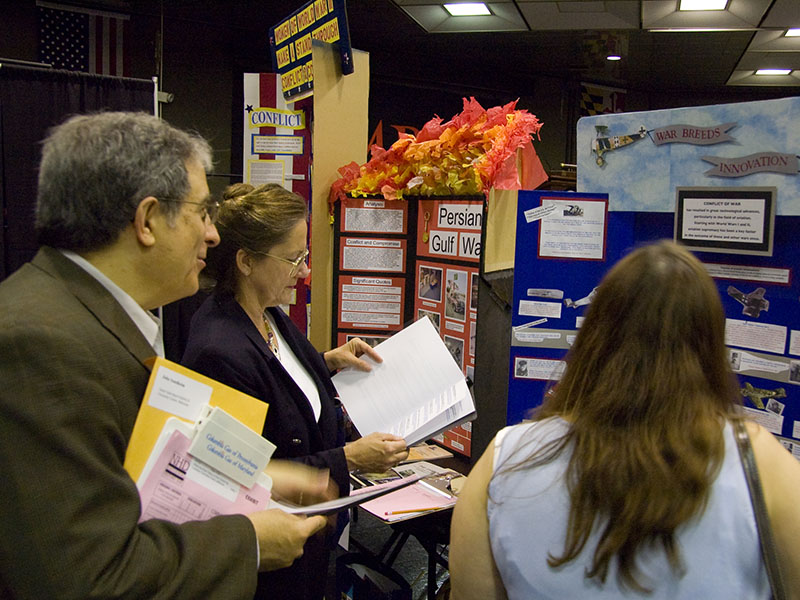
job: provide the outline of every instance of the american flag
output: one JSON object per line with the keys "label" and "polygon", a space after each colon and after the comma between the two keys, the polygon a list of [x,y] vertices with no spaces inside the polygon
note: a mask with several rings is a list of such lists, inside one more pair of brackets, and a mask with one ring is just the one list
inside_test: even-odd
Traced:
{"label": "american flag", "polygon": [[118,14],[61,5],[45,2],[37,2],[39,26],[39,60],[59,69],[75,70],[98,74],[117,76],[129,76],[128,59],[125,51],[128,37],[129,19],[127,15]]}

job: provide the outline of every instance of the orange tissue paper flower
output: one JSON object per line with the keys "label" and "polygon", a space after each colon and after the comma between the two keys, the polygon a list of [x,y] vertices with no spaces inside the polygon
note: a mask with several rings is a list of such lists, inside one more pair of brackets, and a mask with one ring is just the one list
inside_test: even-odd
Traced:
{"label": "orange tissue paper flower", "polygon": [[425,124],[415,137],[401,132],[399,139],[387,149],[376,146],[371,147],[371,160],[360,166],[353,162],[338,169],[341,177],[331,185],[330,203],[348,196],[364,196],[380,194],[387,199],[399,199],[409,195],[425,197],[447,195],[468,195],[487,194],[495,186],[505,189],[519,189],[521,184],[517,171],[516,150],[525,147],[524,157],[538,161],[531,143],[532,135],[538,137],[542,124],[537,117],[524,110],[516,110],[517,101],[485,110],[474,98],[464,98],[462,111],[447,122],[436,116]]}

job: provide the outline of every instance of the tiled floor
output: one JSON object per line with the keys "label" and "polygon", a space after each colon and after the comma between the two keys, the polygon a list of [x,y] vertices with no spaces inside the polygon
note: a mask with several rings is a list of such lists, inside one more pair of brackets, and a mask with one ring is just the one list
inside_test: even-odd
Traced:
{"label": "tiled floor", "polygon": [[[427,596],[427,569],[428,557],[425,550],[415,537],[410,536],[391,566],[412,586],[412,600],[425,600]],[[378,554],[393,532],[389,525],[364,511],[361,511],[356,522],[351,523],[351,539],[357,540],[369,553]],[[335,587],[335,558],[331,563],[329,571],[329,580],[327,600],[340,600]],[[447,580],[448,574],[441,565],[437,570],[437,588]],[[337,551],[337,557],[345,552],[340,547]],[[357,551],[355,545],[351,544],[350,551]],[[439,546],[440,551],[444,550],[446,558],[446,548]]]}
{"label": "tiled floor", "polygon": [[[427,573],[428,555],[418,540],[412,535],[405,544],[392,564],[392,568],[400,574],[412,588],[412,600],[427,600]],[[359,510],[357,520],[351,522],[351,540],[357,540],[369,553],[378,554],[392,534],[393,530],[391,526],[363,510]],[[449,537],[449,519],[452,514],[451,510],[438,512],[413,520],[424,528],[429,526],[437,531],[437,536],[440,540],[447,541]],[[451,458],[435,461],[442,467],[454,469],[465,474],[469,472],[469,459],[457,455]],[[329,582],[326,600],[341,600],[340,595],[336,593],[335,578],[335,555],[329,568]],[[437,590],[448,580],[448,572],[440,565],[437,570]],[[437,549],[447,559],[447,546],[438,544]],[[351,544],[351,551],[358,551],[356,544]],[[345,553],[340,547],[336,555]],[[439,598],[450,596],[443,593]]]}

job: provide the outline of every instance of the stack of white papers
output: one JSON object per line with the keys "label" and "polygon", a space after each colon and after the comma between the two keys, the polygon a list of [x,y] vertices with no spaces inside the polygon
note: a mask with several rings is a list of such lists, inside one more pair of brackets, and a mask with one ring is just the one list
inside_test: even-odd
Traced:
{"label": "stack of white papers", "polygon": [[463,374],[455,362],[429,319],[421,319],[375,347],[384,362],[379,364],[365,356],[361,357],[371,364],[373,370],[369,373],[347,368],[333,377],[334,384],[351,420],[362,436],[377,432],[389,433],[403,437],[409,445],[428,439],[449,428],[475,417],[475,406]]}

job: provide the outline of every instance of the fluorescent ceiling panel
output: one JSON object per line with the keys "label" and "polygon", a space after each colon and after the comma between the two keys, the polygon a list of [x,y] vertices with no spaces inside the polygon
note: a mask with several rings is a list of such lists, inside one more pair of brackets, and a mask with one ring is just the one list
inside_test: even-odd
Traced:
{"label": "fluorescent ceiling panel", "polygon": [[458,17],[461,16],[483,16],[491,14],[487,6],[483,3],[456,3],[454,4],[445,4],[443,5],[446,11],[452,16]]}
{"label": "fluorescent ceiling panel", "polygon": [[679,11],[721,10],[725,10],[728,0],[680,0],[679,5]]}
{"label": "fluorescent ceiling panel", "polygon": [[732,86],[747,86],[786,87],[800,87],[800,71],[794,71],[789,75],[777,75],[773,76],[765,75],[756,76],[753,70],[735,70],[727,81],[727,85]]}
{"label": "fluorescent ceiling panel", "polygon": [[502,3],[486,2],[488,7],[492,14],[487,16],[467,16],[453,17],[445,10],[441,4],[405,4],[400,6],[406,13],[428,32],[433,33],[499,32],[506,31],[529,31],[521,16],[512,3]]}
{"label": "fluorescent ceiling panel", "polygon": [[727,10],[715,11],[683,11],[677,10],[679,4],[674,0],[642,0],[642,28],[647,29],[661,29],[665,28],[676,29],[754,29],[760,26],[761,21],[770,7],[771,0],[729,0]]}

